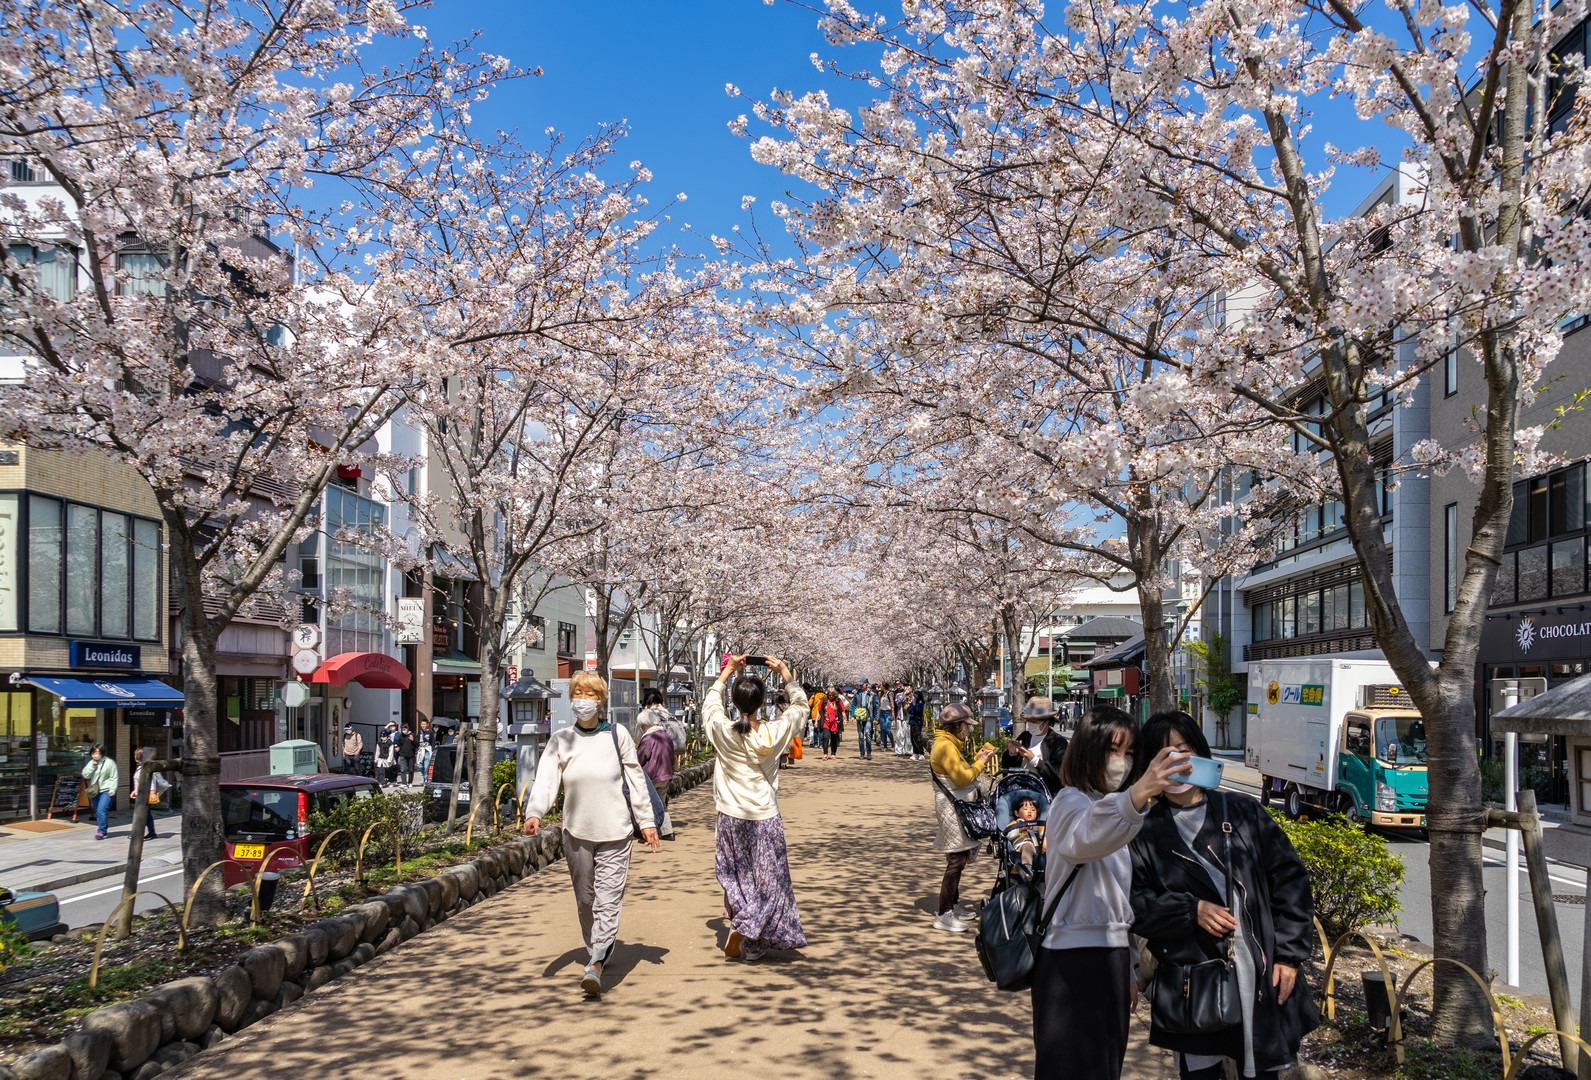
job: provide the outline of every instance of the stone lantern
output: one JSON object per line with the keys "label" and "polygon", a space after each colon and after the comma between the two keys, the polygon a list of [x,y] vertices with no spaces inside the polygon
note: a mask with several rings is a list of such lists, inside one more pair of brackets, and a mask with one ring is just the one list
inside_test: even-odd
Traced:
{"label": "stone lantern", "polygon": [[999,710],[1003,694],[1000,688],[990,684],[979,690],[977,694],[978,711],[982,721],[983,734],[986,739],[994,739],[998,734],[1000,725]]}

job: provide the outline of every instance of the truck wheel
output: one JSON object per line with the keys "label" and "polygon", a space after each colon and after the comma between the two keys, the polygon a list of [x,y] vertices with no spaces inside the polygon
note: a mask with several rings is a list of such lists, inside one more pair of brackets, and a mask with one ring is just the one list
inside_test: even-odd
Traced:
{"label": "truck wheel", "polygon": [[1273,786],[1271,778],[1267,776],[1262,776],[1262,781],[1259,794],[1259,797],[1262,807],[1267,808],[1270,806],[1272,799],[1272,788]]}
{"label": "truck wheel", "polygon": [[1365,823],[1359,811],[1356,798],[1350,792],[1344,792],[1339,804],[1340,811],[1347,822],[1351,825],[1361,826]]}
{"label": "truck wheel", "polygon": [[1284,792],[1283,803],[1283,810],[1289,820],[1296,821],[1302,817],[1304,803],[1301,791],[1295,784],[1289,784]]}

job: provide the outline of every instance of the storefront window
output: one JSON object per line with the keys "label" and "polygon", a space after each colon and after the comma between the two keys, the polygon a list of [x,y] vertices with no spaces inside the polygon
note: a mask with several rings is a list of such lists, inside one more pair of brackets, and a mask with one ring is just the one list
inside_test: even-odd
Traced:
{"label": "storefront window", "polygon": [[134,521],[132,556],[133,577],[132,582],[133,626],[134,637],[140,640],[157,640],[160,635],[159,625],[160,615],[158,607],[161,544],[159,526],[154,522],[142,519]]}
{"label": "storefront window", "polygon": [[1518,566],[1517,577],[1518,597],[1519,601],[1531,601],[1545,598],[1547,594],[1547,550],[1545,546],[1522,549],[1518,554]]}
{"label": "storefront window", "polygon": [[103,531],[104,543],[101,564],[104,599],[101,614],[101,630],[106,637],[125,638],[129,635],[130,557],[128,527],[128,519],[123,515],[106,512],[103,516]]}
{"label": "storefront window", "polygon": [[32,817],[34,802],[30,797],[32,780],[33,751],[32,695],[28,693],[8,693],[0,693],[0,818]]}
{"label": "storefront window", "polygon": [[1584,539],[1579,537],[1569,540],[1554,542],[1551,546],[1551,587],[1554,596],[1566,596],[1577,595],[1585,591],[1585,558]]}
{"label": "storefront window", "polygon": [[92,635],[96,633],[96,602],[99,589],[98,530],[98,511],[91,507],[72,504],[67,506],[66,559],[66,632],[73,635]]}
{"label": "storefront window", "polygon": [[63,506],[56,500],[30,496],[28,518],[28,629],[40,633],[59,633],[61,629],[60,603],[63,544],[61,515]]}
{"label": "storefront window", "polygon": [[18,629],[17,565],[18,537],[18,497],[14,494],[0,494],[0,631],[14,631]]}
{"label": "storefront window", "polygon": [[325,530],[327,534],[325,568],[327,600],[341,610],[327,620],[329,628],[376,633],[381,627],[380,613],[384,597],[383,560],[379,554],[360,544],[337,539],[338,535],[351,532],[368,535],[383,525],[385,512],[382,506],[349,490],[333,487],[326,490]]}

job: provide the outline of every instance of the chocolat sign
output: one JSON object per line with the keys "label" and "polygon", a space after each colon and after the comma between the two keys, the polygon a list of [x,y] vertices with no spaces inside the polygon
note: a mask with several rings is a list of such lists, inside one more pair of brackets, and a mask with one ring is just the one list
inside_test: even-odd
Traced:
{"label": "chocolat sign", "polygon": [[1492,663],[1515,661],[1570,659],[1591,656],[1591,621],[1586,612],[1575,610],[1561,615],[1536,612],[1489,616],[1483,626],[1481,648],[1483,662]]}

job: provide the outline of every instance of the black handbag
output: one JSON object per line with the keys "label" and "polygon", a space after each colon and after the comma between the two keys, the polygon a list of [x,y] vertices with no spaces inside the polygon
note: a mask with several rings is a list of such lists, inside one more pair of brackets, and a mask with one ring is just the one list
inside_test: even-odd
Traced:
{"label": "black handbag", "polygon": [[[1221,939],[1223,956],[1186,965],[1160,960],[1155,976],[1151,1002],[1153,1026],[1164,1033],[1178,1035],[1205,1035],[1242,1025],[1242,1003],[1237,977],[1232,933]],[[1223,853],[1228,909],[1241,919],[1241,913],[1233,904],[1233,877],[1230,853],[1232,827],[1226,813],[1225,795],[1219,794],[1223,840]]]}
{"label": "black handbag", "polygon": [[967,801],[956,797],[930,767],[930,777],[950,802],[956,813],[963,830],[970,840],[980,840],[993,836],[1000,831],[994,809],[987,804]]}
{"label": "black handbag", "polygon": [[1073,883],[1083,864],[1074,867],[1040,920],[1039,915],[1041,898],[1034,887],[1007,888],[986,902],[980,914],[978,933],[974,943],[986,976],[1002,991],[1022,991],[1030,988],[1036,955],[1059,902]]}
{"label": "black handbag", "polygon": [[[625,774],[625,769],[616,727],[610,725],[610,732],[612,736],[616,752],[620,760],[620,772],[621,786],[626,806],[632,819],[632,839],[642,839],[642,833],[634,813],[630,797],[630,790]],[[661,829],[665,811],[665,806],[650,778],[643,772],[643,779],[646,785],[653,813],[655,828]]]}

